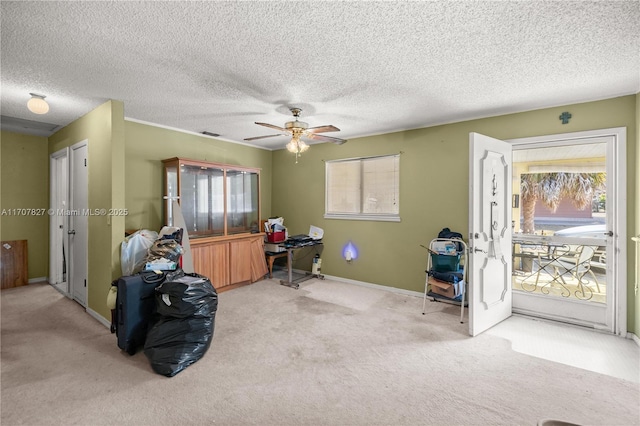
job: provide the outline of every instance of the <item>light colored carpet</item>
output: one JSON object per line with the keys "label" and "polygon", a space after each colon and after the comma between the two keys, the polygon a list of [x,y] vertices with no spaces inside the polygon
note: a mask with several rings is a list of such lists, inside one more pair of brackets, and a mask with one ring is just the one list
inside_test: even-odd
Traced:
{"label": "light colored carpet", "polygon": [[459,307],[438,303],[427,303],[427,315],[421,315],[422,299],[337,282],[313,280],[303,283],[299,291],[280,285],[275,278],[220,294],[214,341],[205,357],[171,379],[154,374],[143,352],[131,357],[117,349],[115,336],[75,304],[46,284],[34,284],[1,292],[1,425],[244,425],[458,425],[535,425],[541,418],[555,418],[582,424],[621,425],[640,424],[639,384],[514,352],[509,341],[486,333],[475,338],[467,336],[467,324],[458,323]]}
{"label": "light colored carpet", "polygon": [[533,319],[529,317],[514,316],[486,331],[487,334],[505,338],[511,342],[513,350],[522,353],[612,376],[635,382],[640,384],[640,348],[637,343],[631,340],[577,326],[573,326],[550,321]]}

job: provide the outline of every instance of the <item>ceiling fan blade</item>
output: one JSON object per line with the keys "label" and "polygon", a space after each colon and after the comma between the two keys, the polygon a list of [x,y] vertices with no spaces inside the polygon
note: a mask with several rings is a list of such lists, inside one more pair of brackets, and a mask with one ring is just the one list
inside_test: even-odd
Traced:
{"label": "ceiling fan blade", "polygon": [[318,135],[313,133],[309,133],[305,132],[304,136],[309,138],[310,139],[326,142],[329,142],[341,145],[342,144],[343,144],[348,141],[343,139],[322,135]]}
{"label": "ceiling fan blade", "polygon": [[255,124],[275,129],[286,133],[290,133],[288,129],[267,123],[255,122]]}
{"label": "ceiling fan blade", "polygon": [[275,134],[273,135],[260,136],[248,138],[243,139],[246,141],[258,140],[259,139],[267,138],[281,136],[289,136],[285,134]]}
{"label": "ceiling fan blade", "polygon": [[340,131],[340,129],[332,125],[326,125],[322,126],[318,126],[306,129],[306,131],[312,133],[316,133],[331,132]]}

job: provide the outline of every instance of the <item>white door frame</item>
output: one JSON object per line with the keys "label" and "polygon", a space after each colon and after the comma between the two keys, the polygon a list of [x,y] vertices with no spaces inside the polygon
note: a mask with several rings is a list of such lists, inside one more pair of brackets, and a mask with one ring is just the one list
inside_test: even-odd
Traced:
{"label": "white door frame", "polygon": [[[49,220],[50,225],[49,270],[49,277],[48,282],[68,297],[69,295],[69,282],[68,278],[69,264],[68,260],[69,250],[67,231],[68,227],[65,211],[68,207],[69,195],[69,148],[65,148],[50,155],[50,199]],[[63,258],[60,248],[63,243],[66,250]],[[67,276],[63,278],[63,269],[62,262],[64,258],[65,269]],[[66,165],[60,168],[60,161],[66,158]]]}
{"label": "white door frame", "polygon": [[613,231],[613,252],[616,259],[607,262],[608,274],[613,277],[615,286],[613,304],[613,316],[609,331],[619,335],[626,336],[627,332],[627,232],[626,219],[627,215],[626,170],[626,147],[627,139],[625,127],[603,129],[507,140],[514,145],[548,144],[561,141],[567,142],[579,139],[606,137],[612,137],[614,141],[613,146],[613,152],[607,152],[606,166],[608,171],[614,171],[607,175],[607,192],[615,190],[616,198],[607,193],[607,201],[616,199],[614,205],[607,204],[607,228]]}
{"label": "white door frame", "polygon": [[[86,186],[87,206],[78,206],[74,198],[76,194],[73,189],[75,176],[74,169],[76,165],[74,161],[74,151],[86,147],[88,158],[88,140],[84,140],[75,144],[70,147],[70,177],[69,181],[70,191],[70,207],[72,210],[68,217],[68,233],[74,233],[74,235],[69,235],[69,240],[70,254],[68,276],[69,286],[69,292],[72,298],[86,308],[88,302],[87,298],[88,292],[88,216],[88,164],[82,165],[87,168],[87,181],[82,184]],[[77,292],[78,277],[74,276],[78,270],[77,265],[80,265],[80,270],[83,271],[84,277],[80,277],[82,284]],[[85,243],[84,250],[78,250],[78,245],[83,241],[77,240],[82,238]],[[80,297],[75,295],[79,293]]]}

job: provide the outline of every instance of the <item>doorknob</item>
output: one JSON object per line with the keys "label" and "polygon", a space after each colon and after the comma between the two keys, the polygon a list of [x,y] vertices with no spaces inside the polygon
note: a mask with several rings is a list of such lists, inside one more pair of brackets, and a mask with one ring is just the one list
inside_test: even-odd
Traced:
{"label": "doorknob", "polygon": [[607,231],[609,232],[605,232],[604,235],[612,237],[614,235],[613,232],[614,231]]}
{"label": "doorknob", "polygon": [[478,252],[485,253],[486,255],[487,251],[481,249],[475,248],[474,247],[474,252]]}
{"label": "doorknob", "polygon": [[75,230],[71,230],[69,231],[68,232],[69,235],[74,235],[76,234]]}

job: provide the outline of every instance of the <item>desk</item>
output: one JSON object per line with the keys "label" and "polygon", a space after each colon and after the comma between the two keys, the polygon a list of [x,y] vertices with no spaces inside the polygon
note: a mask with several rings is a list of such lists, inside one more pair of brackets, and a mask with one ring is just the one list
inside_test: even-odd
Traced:
{"label": "desk", "polygon": [[324,245],[321,241],[312,241],[311,243],[307,243],[303,245],[291,245],[286,242],[280,245],[282,247],[286,249],[287,258],[288,278],[287,280],[281,280],[280,284],[296,289],[299,289],[299,285],[300,283],[316,277],[321,279],[325,278],[321,275],[315,275],[310,273],[306,273],[303,277],[293,280],[292,269],[293,255],[294,251],[302,249],[308,247],[315,247]]}

